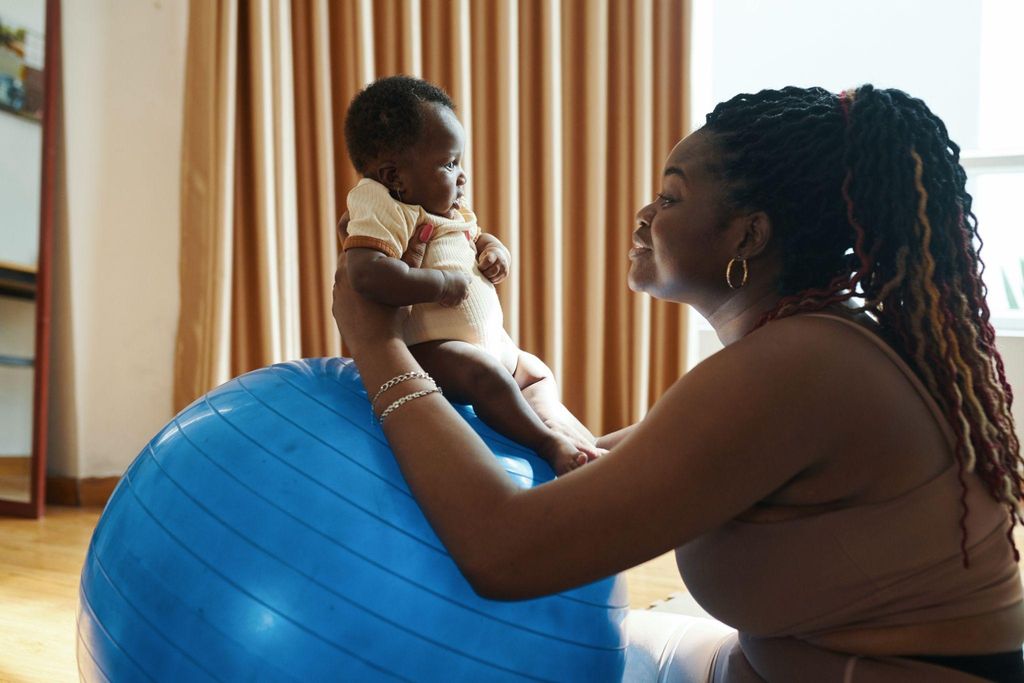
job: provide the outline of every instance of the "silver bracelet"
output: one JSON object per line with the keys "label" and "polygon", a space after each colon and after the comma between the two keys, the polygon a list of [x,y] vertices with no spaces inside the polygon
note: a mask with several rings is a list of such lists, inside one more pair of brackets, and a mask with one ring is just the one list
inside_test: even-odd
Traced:
{"label": "silver bracelet", "polygon": [[428,373],[417,371],[411,371],[399,375],[389,380],[382,385],[376,393],[371,402],[371,406],[375,404],[382,394],[388,390],[401,383],[413,379],[425,379],[433,382],[433,378]]}
{"label": "silver bracelet", "polygon": [[415,399],[434,393],[444,394],[436,384],[433,388],[414,392],[396,400],[383,411],[378,419],[381,424],[388,416],[403,405]]}

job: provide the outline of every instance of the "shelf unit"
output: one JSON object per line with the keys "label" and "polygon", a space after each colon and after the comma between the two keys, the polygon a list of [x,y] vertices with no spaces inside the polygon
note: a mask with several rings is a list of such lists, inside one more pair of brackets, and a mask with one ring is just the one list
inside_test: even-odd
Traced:
{"label": "shelf unit", "polygon": [[[27,266],[0,260],[0,299],[23,300],[22,306],[29,305],[35,307],[38,294],[36,270]],[[31,474],[31,447],[26,451],[0,452],[0,475],[0,483],[7,486],[2,498],[29,501],[29,497],[22,498],[22,494],[29,496],[29,481]],[[21,395],[24,380],[15,379],[36,370],[36,360],[33,353],[21,343],[9,346],[10,338],[6,337],[8,341],[0,351],[0,372],[3,376],[3,386],[15,396]],[[19,315],[12,320],[0,320],[0,325],[13,324],[18,330],[28,323],[33,329],[38,325],[34,315],[30,323],[23,320]],[[23,403],[16,401],[20,408],[8,402],[5,410],[12,410],[14,415],[20,414],[24,408]],[[9,451],[13,443],[18,443],[18,438],[11,442],[12,433],[8,431],[5,446]],[[33,393],[30,389],[24,399],[31,405],[34,400]],[[15,337],[22,336],[13,327],[8,333],[14,332]],[[4,429],[12,428],[8,423]],[[31,417],[31,407],[27,414]],[[14,419],[8,414],[8,419]]]}
{"label": "shelf unit", "polygon": [[22,265],[0,260],[0,295],[23,299],[35,300],[37,292],[37,274],[36,270]]}

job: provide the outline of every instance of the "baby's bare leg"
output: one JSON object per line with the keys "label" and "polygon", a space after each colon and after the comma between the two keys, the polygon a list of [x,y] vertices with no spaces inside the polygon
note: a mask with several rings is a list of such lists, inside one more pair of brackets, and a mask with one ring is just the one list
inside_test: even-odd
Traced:
{"label": "baby's bare leg", "polygon": [[596,438],[562,403],[553,373],[545,363],[535,355],[519,350],[518,363],[514,375],[525,399],[546,426],[553,430],[561,432],[578,443],[593,446],[596,442]]}
{"label": "baby's bare leg", "polygon": [[418,344],[409,348],[415,358],[435,380],[449,398],[456,403],[471,404],[480,418],[489,426],[505,436],[534,450],[551,464],[556,473],[561,474],[575,468],[583,458],[571,440],[548,428],[526,401],[515,379],[496,359],[474,346],[465,342],[446,340]]}

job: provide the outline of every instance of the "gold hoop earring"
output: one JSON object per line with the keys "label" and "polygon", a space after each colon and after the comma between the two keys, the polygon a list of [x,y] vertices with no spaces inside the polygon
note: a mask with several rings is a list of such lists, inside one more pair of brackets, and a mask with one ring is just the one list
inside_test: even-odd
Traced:
{"label": "gold hoop earring", "polygon": [[[748,270],[747,259],[743,259],[731,258],[727,265],[725,273],[725,278],[728,285],[733,290],[741,288],[748,282]],[[732,271],[733,267],[737,261],[740,261],[742,265],[742,281],[738,284],[733,284]]]}

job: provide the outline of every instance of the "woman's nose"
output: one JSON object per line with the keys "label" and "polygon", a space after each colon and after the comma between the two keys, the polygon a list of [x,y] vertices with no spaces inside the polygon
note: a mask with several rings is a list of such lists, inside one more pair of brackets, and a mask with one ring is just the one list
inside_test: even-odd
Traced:
{"label": "woman's nose", "polygon": [[654,211],[654,203],[652,202],[639,209],[635,215],[636,220],[638,224],[650,224]]}

